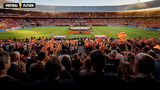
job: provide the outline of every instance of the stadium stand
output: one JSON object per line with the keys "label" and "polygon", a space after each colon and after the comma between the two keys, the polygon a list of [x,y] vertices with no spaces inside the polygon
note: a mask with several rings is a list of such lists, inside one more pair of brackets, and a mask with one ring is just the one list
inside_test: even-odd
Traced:
{"label": "stadium stand", "polygon": [[[131,11],[112,12],[43,12],[25,11],[18,10],[2,9],[0,10],[1,20],[2,26],[1,24],[1,29],[3,29],[20,26],[24,26],[41,25],[48,25],[67,26],[95,26],[117,25],[124,25],[141,27],[154,28],[160,28],[159,21],[160,9],[158,8],[154,9],[151,9]],[[3,26],[5,27],[2,27]]]}

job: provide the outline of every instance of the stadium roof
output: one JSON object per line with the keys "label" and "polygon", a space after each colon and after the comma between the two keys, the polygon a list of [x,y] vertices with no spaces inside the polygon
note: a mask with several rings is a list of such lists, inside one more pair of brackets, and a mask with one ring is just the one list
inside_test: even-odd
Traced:
{"label": "stadium roof", "polygon": [[138,3],[142,2],[155,1],[153,0],[8,0],[11,1],[17,2],[22,1],[24,3],[35,3],[41,5],[47,5],[62,6],[110,6],[121,5],[125,5]]}
{"label": "stadium roof", "polygon": [[[155,1],[151,1],[142,3],[134,4],[124,5],[108,6],[59,6],[43,5],[37,5],[36,8],[32,9],[24,9],[26,10],[33,11],[37,11],[52,12],[107,12],[118,11],[122,11],[135,10],[144,9],[153,8],[160,7],[160,0],[153,0]],[[5,1],[7,0],[3,0],[1,1]]]}

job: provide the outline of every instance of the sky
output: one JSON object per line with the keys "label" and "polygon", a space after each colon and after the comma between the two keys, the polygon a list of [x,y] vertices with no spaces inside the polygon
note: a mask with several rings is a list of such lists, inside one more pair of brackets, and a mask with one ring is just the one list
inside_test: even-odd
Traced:
{"label": "sky", "polygon": [[[49,5],[64,6],[104,6],[108,5],[106,6],[121,5],[130,4],[137,3],[138,0],[21,0],[25,3],[34,3],[42,5]],[[139,0],[142,2],[152,1],[154,0]],[[18,2],[20,0],[8,0],[10,1],[14,1]]]}

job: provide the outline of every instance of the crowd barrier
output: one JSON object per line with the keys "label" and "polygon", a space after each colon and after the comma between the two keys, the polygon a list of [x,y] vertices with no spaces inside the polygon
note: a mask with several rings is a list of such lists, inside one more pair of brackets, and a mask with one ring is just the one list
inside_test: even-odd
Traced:
{"label": "crowd barrier", "polygon": [[[35,25],[33,26],[29,26],[19,27],[15,27],[7,29],[0,30],[1,31],[6,31],[13,30],[22,29],[34,27],[53,27],[57,25],[38,25],[40,26]],[[124,25],[101,25],[104,26],[122,26],[127,27],[138,28],[142,29],[155,30],[160,31],[160,29],[155,28],[151,28],[141,27],[134,26]]]}

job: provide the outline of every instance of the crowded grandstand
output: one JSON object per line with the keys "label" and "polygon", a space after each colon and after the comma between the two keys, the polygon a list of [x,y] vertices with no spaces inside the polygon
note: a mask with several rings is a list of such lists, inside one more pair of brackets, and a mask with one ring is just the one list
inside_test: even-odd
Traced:
{"label": "crowded grandstand", "polygon": [[[76,7],[71,6],[69,10],[52,11],[51,6],[43,5],[39,5],[34,9],[8,9],[0,8],[0,88],[11,89],[19,89],[23,90],[34,89],[77,89],[75,90],[90,89],[129,89],[150,88],[155,89],[159,88],[160,82],[160,22],[160,9],[158,4],[159,0],[154,0],[149,2],[127,5],[121,5],[119,10],[116,6],[98,6],[104,9],[103,10],[97,9],[97,12],[91,5],[87,8],[93,8],[88,10],[84,7],[78,10],[70,9]],[[107,35],[100,30],[102,26],[107,31],[108,26],[108,33],[112,36],[107,38]],[[65,38],[69,32],[72,35],[79,35],[79,37],[73,38]],[[133,6],[144,4],[148,6],[138,8]],[[119,30],[120,26],[127,29],[127,31]],[[65,27],[67,31],[60,31],[61,27]],[[58,38],[53,37],[52,33],[57,33]],[[130,38],[128,31],[134,36],[134,38]],[[16,36],[21,34],[24,35],[21,39]],[[108,7],[117,9],[110,11]],[[2,3],[9,3],[5,0],[2,0]],[[26,31],[29,33],[22,33],[19,31]],[[140,29],[142,33],[135,33]],[[82,39],[81,35],[86,35],[86,37]],[[114,33],[112,31],[116,30],[117,29],[118,33]],[[61,37],[59,33],[63,33],[63,38]],[[91,35],[96,37],[87,37],[87,35]],[[37,35],[40,37],[35,37],[38,33],[43,35]],[[134,7],[127,9],[123,7]],[[143,36],[139,38],[136,34]],[[112,37],[113,33],[117,37]],[[29,34],[29,38],[24,36]],[[48,34],[51,33],[51,36],[47,36]],[[96,31],[93,29],[98,28]],[[50,9],[46,8],[50,6]],[[50,28],[51,30],[46,30]],[[11,36],[12,38],[7,38]],[[70,7],[68,6],[64,8]],[[132,28],[125,28],[130,27]]]}
{"label": "crowded grandstand", "polygon": [[25,11],[5,9],[0,9],[0,13],[1,17],[0,19],[1,27],[0,29],[5,29],[13,27],[22,26],[41,25],[48,25],[67,26],[76,26],[80,25],[85,26],[95,26],[116,25],[127,25],[141,27],[156,28],[160,28],[159,18],[160,9],[159,8],[155,8],[155,9],[133,11],[115,12],[45,12]]}

